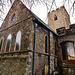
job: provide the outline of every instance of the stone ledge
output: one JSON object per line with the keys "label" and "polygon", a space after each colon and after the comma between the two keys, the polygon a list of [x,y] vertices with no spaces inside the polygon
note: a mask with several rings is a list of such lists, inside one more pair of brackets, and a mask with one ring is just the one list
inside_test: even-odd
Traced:
{"label": "stone ledge", "polygon": [[20,51],[16,51],[4,52],[0,52],[0,55],[9,54],[19,53],[30,52],[34,52],[31,50],[18,50]]}
{"label": "stone ledge", "polygon": [[25,59],[29,57],[29,55],[15,55],[13,56],[8,56],[0,57],[0,59]]}

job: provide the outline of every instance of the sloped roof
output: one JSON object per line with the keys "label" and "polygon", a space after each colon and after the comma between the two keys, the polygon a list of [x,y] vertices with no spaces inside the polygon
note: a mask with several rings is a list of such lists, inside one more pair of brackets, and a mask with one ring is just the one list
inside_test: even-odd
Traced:
{"label": "sloped roof", "polygon": [[[34,17],[45,27],[50,31],[56,35],[58,34],[56,33],[45,23],[37,16],[30,10],[29,10],[21,0],[15,0],[13,4],[18,1],[22,2],[23,4],[32,15]],[[13,5],[12,5],[10,9],[11,9]],[[10,11],[10,10],[9,9],[9,11]]]}
{"label": "sloped roof", "polygon": [[[59,35],[54,31],[44,22],[36,15],[31,11],[27,8],[37,20],[44,26],[48,29],[53,33],[56,35]],[[25,4],[24,3],[24,5],[25,5]]]}
{"label": "sloped roof", "polygon": [[32,12],[33,16],[44,26],[48,29],[53,33],[56,35],[59,35],[56,33],[44,22],[37,16]]}

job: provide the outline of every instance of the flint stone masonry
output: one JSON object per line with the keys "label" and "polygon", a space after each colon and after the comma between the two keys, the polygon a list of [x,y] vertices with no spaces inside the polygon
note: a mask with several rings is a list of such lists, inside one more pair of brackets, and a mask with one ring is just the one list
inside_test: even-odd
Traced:
{"label": "flint stone masonry", "polygon": [[[34,71],[35,75],[44,75],[46,72],[46,75],[51,74],[55,67],[54,62],[54,57],[49,55],[51,54],[55,55],[55,44],[56,38],[53,38],[57,36],[56,33],[55,33],[51,30],[50,29],[46,24],[33,14],[20,0],[15,0],[6,17],[0,29],[0,39],[3,38],[3,42],[2,47],[0,54],[0,74],[3,75],[32,75],[33,67],[35,68]],[[16,50],[16,37],[19,30],[21,32],[20,49],[18,50]],[[10,51],[6,52],[7,38],[10,33],[11,35],[11,41],[10,45],[9,50]],[[16,17],[13,23],[11,23],[11,21],[14,15],[16,15]],[[34,63],[36,64],[33,64],[33,60],[34,50],[35,48],[35,54],[34,58],[35,56]],[[46,42],[47,44],[47,52],[45,51],[46,47]],[[37,26],[35,29],[35,24],[37,24]],[[35,34],[36,36],[36,37],[34,36]],[[35,32],[36,29],[36,34]],[[46,39],[47,36],[47,41]],[[46,69],[47,67],[47,71]]]}
{"label": "flint stone masonry", "polygon": [[[15,1],[8,13],[1,27],[0,32],[0,38],[3,38],[3,42],[2,49],[0,53],[0,74],[3,75],[32,75],[32,67],[33,59],[33,55],[32,50],[33,52],[33,47],[34,43],[33,45],[34,37],[34,24],[32,20],[33,20],[32,14],[30,12],[20,0],[15,0]],[[15,49],[16,45],[16,36],[18,31],[21,31],[21,39],[20,50],[16,51]],[[7,52],[6,51],[7,38],[10,33],[11,35],[11,41],[10,50],[11,51]],[[14,14],[16,15],[16,18],[14,22],[12,23],[11,24],[11,20]],[[19,3],[19,7],[18,5]]]}
{"label": "flint stone masonry", "polygon": [[[36,29],[36,52],[46,53],[45,52],[45,38],[47,35],[47,40],[49,40],[48,31],[49,30],[47,30],[38,24],[38,27]],[[49,46],[48,49],[47,49],[49,53]],[[49,45],[49,41],[48,44]]]}
{"label": "flint stone masonry", "polygon": [[[59,50],[58,48],[58,53],[60,53],[59,56],[61,58],[62,66],[63,67],[69,67],[65,69],[66,68],[63,68],[63,75],[67,75],[66,74],[68,75],[70,73],[70,74],[73,73],[71,74],[75,74],[74,70],[75,68],[75,57],[68,56],[68,59],[67,60],[63,60],[63,56],[62,51],[61,43],[69,41],[69,42],[73,42],[74,50],[75,48],[75,24],[71,24],[73,25],[70,25],[68,29],[67,29],[64,27],[57,29],[57,33],[59,34],[58,40],[58,44]],[[69,72],[69,68],[71,71],[71,73]],[[74,68],[71,68],[72,67]],[[73,71],[72,72],[72,70],[73,70]]]}
{"label": "flint stone masonry", "polygon": [[50,59],[50,73],[51,75],[52,71],[56,70],[54,68],[54,63],[55,57],[52,55],[55,55],[55,42],[53,36],[52,32],[51,34],[50,32],[50,56],[51,54]]}
{"label": "flint stone masonry", "polygon": [[14,56],[8,57],[10,56],[6,57],[0,57],[0,74],[3,75],[30,75],[31,71],[30,70],[30,64],[28,64],[28,60],[32,58],[29,58],[29,56],[22,55],[24,56],[19,57],[21,56],[18,57]]}
{"label": "flint stone masonry", "polygon": [[[24,20],[26,20],[32,16],[31,12],[27,9],[27,7],[20,1],[22,0],[15,0],[15,1],[12,6],[7,15],[1,27],[1,30],[5,29],[18,23]],[[14,22],[12,23],[11,24],[11,20],[14,14],[16,15],[16,18]]]}
{"label": "flint stone masonry", "polygon": [[[38,24],[36,28],[36,48],[35,61],[35,75],[40,75],[44,74],[45,66],[46,65],[48,65],[48,57],[49,56],[45,55],[45,38],[47,35],[47,40],[49,40],[49,34],[48,36],[49,31],[45,28],[44,28]],[[48,55],[49,53],[49,46],[47,47],[48,49],[47,48],[48,51]],[[49,42],[46,44],[49,45]]]}

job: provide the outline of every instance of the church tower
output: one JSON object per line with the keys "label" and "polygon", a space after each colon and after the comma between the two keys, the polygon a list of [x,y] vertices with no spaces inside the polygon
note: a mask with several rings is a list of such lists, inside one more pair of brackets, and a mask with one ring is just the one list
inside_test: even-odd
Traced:
{"label": "church tower", "polygon": [[70,19],[69,15],[66,10],[64,6],[63,6],[59,8],[58,7],[55,11],[54,9],[53,11],[48,13],[48,24],[50,28],[52,28],[56,33],[56,29],[63,27],[68,28],[70,24]]}

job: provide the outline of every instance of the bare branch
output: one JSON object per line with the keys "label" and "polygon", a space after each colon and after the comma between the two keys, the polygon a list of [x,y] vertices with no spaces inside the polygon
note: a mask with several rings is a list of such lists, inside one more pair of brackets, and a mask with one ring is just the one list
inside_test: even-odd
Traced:
{"label": "bare branch", "polygon": [[[32,6],[36,6],[40,4],[44,4],[46,6],[47,10],[47,12],[51,12],[53,9],[53,7],[56,8],[58,7],[57,1],[60,1],[58,0],[23,0],[24,3],[31,9],[34,7]],[[61,0],[61,2],[60,3],[66,7],[67,9],[68,7],[68,11],[70,15],[71,11],[74,16],[75,8],[75,0]],[[4,0],[0,0],[0,13],[3,13],[4,11],[4,7],[5,9],[6,4],[11,4],[13,3],[13,0]],[[6,1],[6,3],[4,2]],[[7,9],[7,8],[6,7],[6,9]]]}

